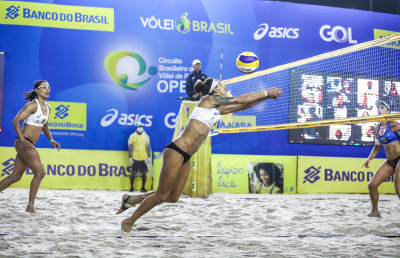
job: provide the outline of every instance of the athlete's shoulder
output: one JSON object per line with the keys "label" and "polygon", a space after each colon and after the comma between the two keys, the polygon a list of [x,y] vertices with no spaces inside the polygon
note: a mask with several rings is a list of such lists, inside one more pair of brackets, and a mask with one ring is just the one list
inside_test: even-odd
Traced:
{"label": "athlete's shoulder", "polygon": [[37,101],[33,100],[31,101],[26,104],[25,104],[24,108],[35,110],[38,108],[38,104]]}
{"label": "athlete's shoulder", "polygon": [[395,131],[399,130],[400,123],[397,121],[390,121],[390,129],[395,132]]}
{"label": "athlete's shoulder", "polygon": [[32,105],[37,106],[38,104],[37,100],[35,99],[31,101],[26,104],[27,105]]}

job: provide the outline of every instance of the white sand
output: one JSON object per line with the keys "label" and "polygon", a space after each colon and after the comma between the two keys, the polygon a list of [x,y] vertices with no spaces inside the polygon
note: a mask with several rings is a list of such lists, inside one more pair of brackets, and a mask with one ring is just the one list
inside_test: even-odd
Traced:
{"label": "white sand", "polygon": [[[16,235],[0,236],[0,257],[173,257],[367,257],[398,257],[400,249],[400,238],[387,238],[374,236],[378,234],[395,235],[400,234],[400,203],[396,195],[381,195],[380,209],[383,219],[366,217],[371,208],[368,195],[315,194],[311,195],[258,195],[214,194],[207,199],[182,197],[176,204],[161,204],[138,220],[130,233],[125,233],[120,230],[120,222],[133,212],[132,208],[119,215],[114,214],[118,210],[123,191],[75,190],[56,190],[40,189],[35,206],[37,214],[25,213],[29,189],[10,188],[0,194],[0,233],[30,233],[30,236]],[[278,235],[299,235],[315,236],[317,234],[339,234],[339,237],[278,237]],[[164,237],[151,238],[143,237],[155,235]]]}

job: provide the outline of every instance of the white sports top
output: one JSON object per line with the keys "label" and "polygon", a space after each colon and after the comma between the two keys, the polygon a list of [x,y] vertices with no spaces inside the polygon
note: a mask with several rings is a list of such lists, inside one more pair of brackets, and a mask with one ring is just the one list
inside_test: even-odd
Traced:
{"label": "white sports top", "polygon": [[194,119],[206,124],[211,130],[215,124],[221,119],[221,115],[220,114],[221,108],[220,106],[215,108],[210,109],[204,108],[198,106],[200,102],[199,101],[192,113],[190,119]]}
{"label": "white sports top", "polygon": [[44,116],[41,109],[39,102],[37,99],[35,99],[37,103],[37,111],[34,113],[28,116],[24,121],[24,123],[36,126],[44,127],[43,126],[48,120],[49,110],[48,105],[45,101],[45,105],[47,110],[47,116]]}

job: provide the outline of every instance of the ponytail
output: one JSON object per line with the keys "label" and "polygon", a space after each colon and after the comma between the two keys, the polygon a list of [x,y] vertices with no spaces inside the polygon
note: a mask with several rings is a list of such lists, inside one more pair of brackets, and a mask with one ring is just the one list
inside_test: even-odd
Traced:
{"label": "ponytail", "polygon": [[195,93],[199,95],[200,93],[202,96],[209,95],[213,95],[214,92],[209,93],[209,91],[212,85],[213,80],[212,78],[208,78],[203,82],[199,81],[194,85]]}
{"label": "ponytail", "polygon": [[35,90],[30,91],[32,92],[25,92],[24,95],[24,101],[31,101],[35,99],[36,96],[37,98],[37,94]]}
{"label": "ponytail", "polygon": [[34,85],[34,90],[30,91],[32,92],[25,92],[24,95],[24,101],[30,101],[34,100],[37,96],[37,91],[36,93],[35,89],[39,87],[41,83],[46,82],[48,81],[44,80],[36,80],[35,84]]}

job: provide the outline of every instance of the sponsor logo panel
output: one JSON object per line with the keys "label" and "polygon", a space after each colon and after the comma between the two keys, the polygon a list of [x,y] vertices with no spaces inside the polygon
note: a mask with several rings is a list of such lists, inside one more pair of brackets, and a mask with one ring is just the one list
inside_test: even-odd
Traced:
{"label": "sponsor logo panel", "polygon": [[307,181],[311,183],[313,183],[320,179],[320,176],[318,175],[320,172],[321,167],[315,168],[313,165],[303,172],[307,174],[304,178],[303,184],[304,183]]}
{"label": "sponsor logo panel", "polygon": [[[132,170],[126,155],[126,151],[110,151],[88,150],[77,150],[63,149],[59,152],[53,149],[40,148],[39,150],[45,175],[40,188],[73,189],[129,189],[129,177]],[[13,147],[0,147],[0,180],[5,177],[11,174],[14,166],[14,159],[16,152]],[[20,181],[12,185],[12,187],[18,187],[29,188],[34,173],[28,168]],[[146,183],[146,189],[151,189],[152,180]]]}
{"label": "sponsor logo panel", "polygon": [[121,113],[116,109],[110,109],[105,112],[108,113],[104,116],[100,122],[101,127],[107,127],[114,123],[115,121],[119,124],[125,126],[134,126],[136,123],[141,122],[145,127],[149,127],[153,124],[152,123],[153,116],[144,114],[131,114]]}
{"label": "sponsor logo panel", "polygon": [[181,33],[196,32],[212,33],[229,34],[234,34],[229,23],[224,23],[213,21],[208,22],[204,21],[190,20],[188,19],[189,13],[185,13],[175,18],[157,18],[153,16],[149,17],[140,17],[141,22],[143,27],[152,29],[171,30],[171,31],[175,30]]}
{"label": "sponsor logo panel", "polygon": [[48,125],[50,129],[76,130],[82,131],[86,131],[87,125],[87,110],[86,103],[61,102],[49,101],[47,103],[51,106],[52,110],[49,118]]}
{"label": "sponsor logo panel", "polygon": [[352,28],[350,27],[344,28],[346,27],[339,26],[323,25],[320,29],[319,34],[320,32],[320,36],[325,42],[330,42],[334,41],[340,43],[344,43],[357,44],[357,40],[353,39],[352,32]]}
{"label": "sponsor logo panel", "polygon": [[[11,175],[12,171],[13,171],[15,162],[14,158],[10,158],[6,160],[2,163],[3,168],[2,166],[0,177],[2,177],[6,175],[8,176]],[[2,162],[1,160],[0,162]]]}
{"label": "sponsor logo panel", "polygon": [[[368,193],[368,184],[371,180],[375,172],[386,159],[373,159],[368,168],[361,168],[361,166],[366,159],[360,158],[346,158],[320,157],[298,156],[298,175],[297,177],[298,193]],[[394,186],[394,176],[390,176],[379,188],[379,193],[395,193]]]}
{"label": "sponsor logo panel", "polygon": [[143,81],[135,83],[128,83],[128,74],[119,74],[118,76],[117,70],[117,66],[120,60],[125,57],[129,57],[133,58],[137,61],[139,65],[139,69],[138,76],[144,75],[147,72],[150,76],[154,76],[157,72],[157,67],[151,66],[147,69],[146,63],[142,56],[138,54],[133,52],[123,51],[115,51],[109,54],[108,54],[104,61],[104,65],[107,71],[113,80],[120,86],[125,89],[130,90],[137,90],[137,88],[143,85],[149,81],[153,77],[149,77]]}
{"label": "sponsor logo panel", "polygon": [[[396,34],[400,33],[400,32],[391,31],[378,29],[374,29],[374,39],[378,39]],[[385,47],[389,48],[400,49],[400,39],[399,41],[395,41],[391,42],[388,43],[383,45],[378,45],[381,47]]]}
{"label": "sponsor logo panel", "polygon": [[297,39],[299,36],[299,28],[278,27],[270,26],[266,23],[263,23],[258,26],[259,27],[255,32],[253,36],[255,40],[260,40],[267,36],[271,38],[280,38]]}
{"label": "sponsor logo panel", "polygon": [[89,7],[49,4],[14,1],[0,1],[0,24],[22,25],[29,26],[48,27],[70,29],[91,30],[104,31],[114,31],[114,9],[110,8]]}
{"label": "sponsor logo panel", "polygon": [[218,128],[223,129],[228,128],[232,128],[251,127],[255,127],[256,125],[256,116],[237,116],[230,114],[226,115],[222,115],[220,120],[219,123]]}

